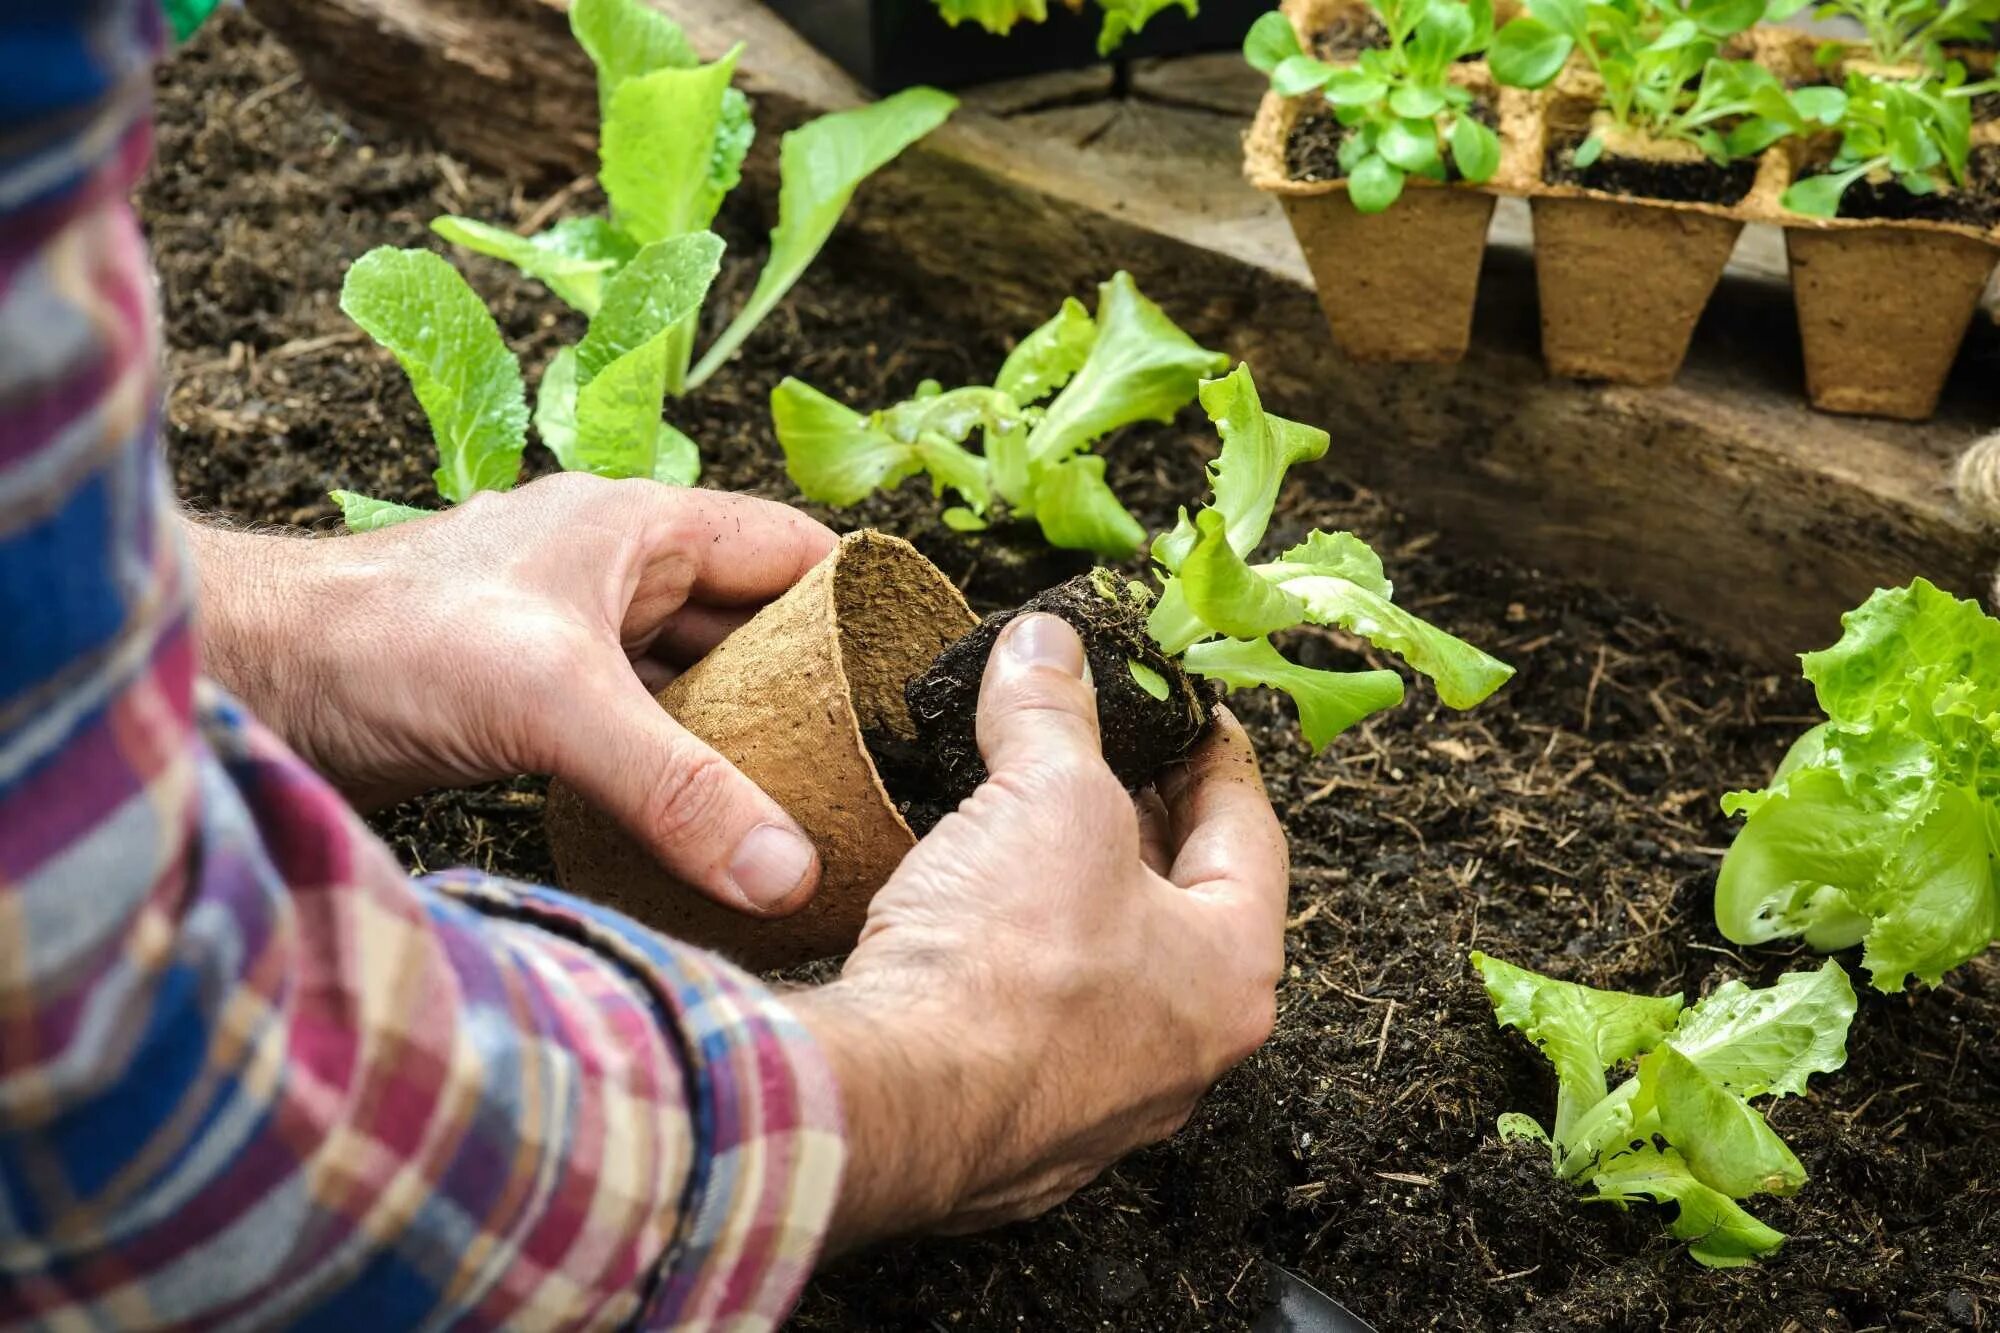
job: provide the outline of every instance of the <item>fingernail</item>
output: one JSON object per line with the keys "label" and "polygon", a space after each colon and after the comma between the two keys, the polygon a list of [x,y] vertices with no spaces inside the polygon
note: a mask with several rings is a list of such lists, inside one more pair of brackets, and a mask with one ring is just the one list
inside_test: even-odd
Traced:
{"label": "fingernail", "polygon": [[1080,678],[1086,672],[1087,666],[1080,639],[1072,627],[1058,617],[1042,613],[1032,613],[1020,617],[1008,626],[1005,647],[1010,657],[1023,667],[1050,667]]}
{"label": "fingernail", "polygon": [[781,825],[765,824],[753,829],[737,846],[729,866],[730,878],[752,905],[763,908],[779,906],[797,894],[815,862],[814,848],[800,833]]}

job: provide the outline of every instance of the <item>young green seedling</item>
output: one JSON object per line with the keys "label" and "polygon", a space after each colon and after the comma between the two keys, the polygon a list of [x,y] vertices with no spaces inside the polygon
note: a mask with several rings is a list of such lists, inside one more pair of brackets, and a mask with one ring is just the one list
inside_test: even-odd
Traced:
{"label": "young green seedling", "polygon": [[[969,20],[998,35],[1007,35],[1018,22],[1043,22],[1048,18],[1049,0],[935,0],[942,17],[953,26]],[[1104,16],[1097,45],[1099,56],[1111,56],[1129,35],[1138,33],[1155,14],[1177,5],[1191,17],[1197,14],[1199,0],[1096,0]],[[1081,11],[1083,0],[1059,0],[1071,9]]]}
{"label": "young green seedling", "polygon": [[[1737,1202],[1761,1194],[1790,1195],[1806,1181],[1805,1169],[1749,1101],[1802,1094],[1811,1074],[1835,1071],[1846,1062],[1845,1038],[1857,1004],[1845,972],[1831,959],[1816,972],[1790,972],[1769,988],[1753,989],[1734,979],[1687,1009],[1679,996],[1652,998],[1557,981],[1476,952],[1470,957],[1480,972],[1500,1025],[1518,1030],[1549,1057],[1559,1077],[1556,1114],[1552,1129],[1517,1111],[1499,1117],[1501,1139],[1544,1144],[1559,1178],[1592,1188],[1584,1200],[1624,1206],[1637,1199],[1678,1205],[1673,1234],[1688,1244],[1692,1258],[1709,1267],[1738,1267],[1777,1249],[1785,1237],[1746,1212]],[[1635,1061],[1634,1073],[1613,1088],[1607,1073]]]}
{"label": "young green seedling", "polygon": [[1453,172],[1472,184],[1491,180],[1501,161],[1498,135],[1476,114],[1474,93],[1451,77],[1460,60],[1484,52],[1494,33],[1491,0],[1372,0],[1389,36],[1385,47],[1360,52],[1352,63],[1331,64],[1303,52],[1289,18],[1277,11],[1260,17],[1246,38],[1244,53],[1249,63],[1269,77],[1273,90],[1287,97],[1319,92],[1346,131],[1337,152],[1355,209],[1376,214],[1395,204],[1409,175],[1446,182]]}
{"label": "young green seedling", "polygon": [[[1865,34],[1870,60],[1885,70],[1922,68],[1941,72],[1945,63],[1944,46],[1948,43],[1990,44],[1993,24],[2000,21],[2000,0],[1820,0],[1772,0],[1770,18],[1784,18],[1812,6],[1814,18],[1824,21],[1845,19],[1860,25]],[[1828,42],[1818,50],[1820,63],[1831,64],[1846,57],[1848,49],[1844,43]]]}
{"label": "young green seedling", "polygon": [[1763,0],[1687,0],[1680,4],[1633,0],[1587,4],[1582,0],[1528,0],[1527,13],[1506,24],[1494,38],[1489,59],[1495,78],[1505,85],[1534,89],[1548,85],[1578,52],[1602,80],[1602,115],[1573,155],[1574,166],[1590,167],[1614,140],[1622,146],[1687,143],[1718,166],[1761,152],[1782,137],[1792,125],[1793,111],[1776,76],[1753,61],[1720,59],[1722,44],[1761,17]]}
{"label": "young green seedling", "polygon": [[[596,64],[601,122],[599,182],[610,202],[610,217],[569,219],[529,237],[464,216],[440,217],[432,226],[444,239],[511,264],[591,319],[591,335],[554,359],[537,391],[537,431],[566,468],[691,483],[699,470],[694,446],[671,427],[607,426],[610,400],[629,413],[693,391],[716,371],[783,298],[818,254],[860,182],[946,119],[956,102],[935,89],[916,88],[867,106],[823,117],[785,135],[780,148],[779,220],[763,270],[747,302],[691,370],[695,337],[713,263],[690,304],[683,299],[701,265],[690,257],[721,248],[707,229],[739,176],[754,134],[748,100],[730,84],[741,47],[704,65],[679,27],[642,0],[575,0],[569,12],[572,32]],[[441,494],[455,502],[467,495],[464,453],[472,447],[486,469],[471,490],[511,487],[525,437],[518,405],[519,371],[503,371],[497,330],[469,290],[435,265],[369,256],[351,270],[342,304],[409,368],[439,437]],[[351,526],[380,526],[420,512],[338,491]],[[484,402],[497,414],[470,433],[460,417],[479,413]],[[432,405],[448,397],[461,399],[447,422]],[[669,306],[673,321],[662,333],[653,326]],[[640,362],[620,360],[644,348]]]}
{"label": "young green seedling", "polygon": [[[1100,286],[1096,318],[1072,297],[1055,317],[1028,335],[1008,358],[992,385],[947,390],[928,382],[912,400],[863,416],[792,377],[772,391],[773,420],[789,473],[807,499],[840,507],[854,505],[875,490],[892,490],[919,472],[929,478],[936,496],[954,493],[962,503],[945,510],[944,520],[957,531],[982,531],[1000,509],[1008,518],[1035,520],[1050,545],[1122,559],[1138,551],[1146,534],[1104,482],[1105,461],[1088,450],[1121,426],[1144,420],[1168,421],[1195,396],[1201,378],[1226,368],[1226,357],[1199,347],[1121,272]],[[981,453],[964,447],[976,431],[982,439]]]}
{"label": "young green seedling", "polygon": [[1941,74],[1894,80],[1858,71],[1848,72],[1845,89],[1804,88],[1791,95],[1800,118],[1839,131],[1839,147],[1823,168],[1792,183],[1780,200],[1785,209],[1805,215],[1827,218],[1837,217],[1844,194],[1862,179],[1893,181],[1910,195],[1925,196],[1947,192],[1964,184],[1971,150],[1971,96],[2000,86],[1998,82],[1967,86],[1964,65],[1948,61]]}
{"label": "young green seedling", "polygon": [[1918,578],[1906,588],[1879,591],[1843,619],[1844,634],[1832,648],[1801,657],[1827,720],[1803,734],[1780,763],[1767,789],[1728,794],[1724,812],[1748,817],[1719,870],[1715,903],[1721,933],[1741,945],[1800,936],[1821,952],[1864,944],[1863,960],[1877,989],[1900,992],[1911,974],[1929,986],[2000,938],[2000,620]]}

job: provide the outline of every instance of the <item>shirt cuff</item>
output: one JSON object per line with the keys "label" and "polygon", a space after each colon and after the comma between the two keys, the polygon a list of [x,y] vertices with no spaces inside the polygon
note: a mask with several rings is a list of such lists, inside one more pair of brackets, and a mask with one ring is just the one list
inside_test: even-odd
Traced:
{"label": "shirt cuff", "polygon": [[652,1000],[684,1067],[694,1150],[680,1213],[680,1230],[654,1270],[641,1327],[648,1329],[769,1329],[782,1321],[796,1302],[822,1248],[846,1159],[838,1092],[822,1050],[800,1021],[769,987],[713,954],[669,939],[617,913],[559,891],[519,885],[470,870],[429,876],[423,883],[485,913],[524,922],[592,948],[622,967]]}

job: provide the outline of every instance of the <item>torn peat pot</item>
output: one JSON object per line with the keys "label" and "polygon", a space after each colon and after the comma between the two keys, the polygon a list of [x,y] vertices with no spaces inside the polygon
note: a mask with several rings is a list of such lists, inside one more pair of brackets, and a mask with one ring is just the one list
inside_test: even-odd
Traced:
{"label": "torn peat pot", "polygon": [[563,887],[617,908],[673,936],[711,947],[755,969],[786,966],[843,952],[857,939],[870,899],[916,841],[891,799],[868,748],[871,734],[915,741],[903,694],[905,684],[978,623],[953,585],[906,542],[863,531],[844,538],[835,552],[657,697],[678,722],[733,763],[795,818],[820,852],[823,881],[811,902],[792,917],[756,920],[715,904],[676,881],[616,824],[559,781],[550,788],[547,832]]}

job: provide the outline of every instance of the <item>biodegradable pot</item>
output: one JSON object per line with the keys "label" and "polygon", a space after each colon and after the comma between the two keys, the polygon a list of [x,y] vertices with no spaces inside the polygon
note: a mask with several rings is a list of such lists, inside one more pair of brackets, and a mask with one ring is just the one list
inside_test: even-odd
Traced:
{"label": "biodegradable pot", "polygon": [[1286,166],[1286,145],[1307,99],[1287,99],[1268,94],[1246,142],[1246,174],[1254,187],[1279,197],[1309,266],[1336,344],[1347,357],[1362,362],[1456,362],[1467,350],[1494,196],[1472,187],[1411,180],[1396,203],[1379,214],[1363,214],[1353,206],[1344,181],[1308,182],[1293,180]]}
{"label": "biodegradable pot", "polygon": [[560,781],[551,786],[546,822],[560,882],[567,889],[619,909],[674,937],[709,947],[755,970],[787,966],[844,952],[858,937],[869,901],[916,842],[885,790],[862,735],[882,730],[909,741],[915,738],[903,698],[903,684],[979,623],[953,585],[908,543],[879,533],[861,532],[844,538],[835,552],[657,696],[661,706],[768,792],[802,827],[820,851],[823,881],[811,902],[792,917],[761,921],[719,906],[675,880],[616,824]]}
{"label": "biodegradable pot", "polygon": [[1814,407],[1831,412],[1920,420],[1931,416],[1999,253],[1986,238],[1923,224],[1847,225],[1827,228],[1787,226],[1786,239],[1810,397]]}

